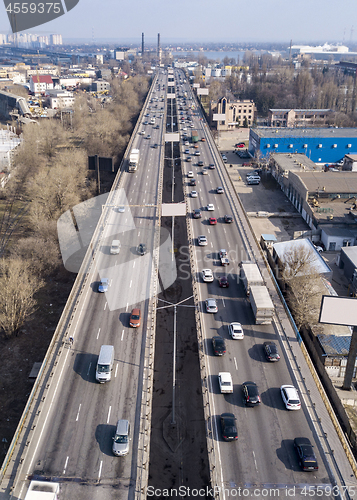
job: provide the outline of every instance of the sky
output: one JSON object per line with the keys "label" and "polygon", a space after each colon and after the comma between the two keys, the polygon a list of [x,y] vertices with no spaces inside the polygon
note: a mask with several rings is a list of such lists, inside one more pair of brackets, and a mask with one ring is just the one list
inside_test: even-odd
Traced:
{"label": "sky", "polygon": [[[165,43],[198,41],[207,42],[284,42],[288,43],[315,42],[357,42],[357,0],[256,0],[250,2],[239,0],[79,0],[78,4],[69,12],[55,20],[27,31],[34,33],[61,33],[64,40],[81,38],[98,42],[102,39],[128,40],[141,45],[141,33],[144,32],[147,43],[155,43],[157,35],[160,32],[162,47]],[[4,5],[0,5],[3,12],[0,16],[0,32],[10,33],[10,24],[7,19]]]}

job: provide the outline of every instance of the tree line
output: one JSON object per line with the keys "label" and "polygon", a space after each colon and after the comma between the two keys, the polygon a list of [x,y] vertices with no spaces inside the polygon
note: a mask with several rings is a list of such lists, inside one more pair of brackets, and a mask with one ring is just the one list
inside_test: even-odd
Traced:
{"label": "tree line", "polygon": [[[66,210],[95,195],[95,182],[88,170],[88,156],[96,154],[113,157],[115,163],[119,164],[148,91],[150,82],[146,76],[139,75],[120,82],[114,78],[111,82],[111,102],[102,103],[88,94],[80,94],[76,99],[71,124],[65,124],[57,119],[49,119],[26,125],[23,131],[23,141],[16,154],[9,181],[0,192],[3,208],[0,218],[0,241],[7,241],[5,235],[12,235],[1,250],[0,267],[0,327],[5,338],[18,333],[28,318],[35,312],[37,305],[35,295],[46,283],[46,279],[60,270],[62,266],[57,235],[57,220]],[[23,229],[20,237],[16,223],[20,220]]]}
{"label": "tree line", "polygon": [[[244,62],[250,69],[233,70],[231,75],[219,80],[211,80],[209,84],[209,100],[216,100],[225,95],[233,100],[249,99],[254,101],[257,107],[258,114],[262,117],[267,116],[270,108],[292,109],[331,109],[335,111],[332,124],[339,126],[355,126],[357,122],[356,108],[357,104],[357,93],[355,77],[335,69],[333,64],[317,63],[313,65],[307,60],[303,60],[299,69],[295,69],[291,61],[286,61],[281,58],[274,58],[269,54],[264,54],[259,57],[247,51],[244,57]],[[202,74],[198,71],[196,81],[204,85]],[[227,58],[227,63],[234,62]]]}

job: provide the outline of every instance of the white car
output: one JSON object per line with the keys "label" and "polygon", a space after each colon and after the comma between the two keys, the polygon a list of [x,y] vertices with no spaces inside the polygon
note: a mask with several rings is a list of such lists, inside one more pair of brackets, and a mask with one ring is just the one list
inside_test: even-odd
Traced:
{"label": "white car", "polygon": [[236,322],[235,322],[228,325],[228,328],[230,336],[234,339],[240,340],[244,338],[244,332],[241,324]]}
{"label": "white car", "polygon": [[193,178],[194,176],[193,172],[191,171],[189,171],[187,175],[188,178]]}
{"label": "white car", "polygon": [[185,144],[183,145],[188,146],[190,145],[189,141],[185,141]]}
{"label": "white car", "polygon": [[227,257],[227,251],[224,249],[220,249],[219,253],[219,257],[220,259],[223,258]]}
{"label": "white car", "polygon": [[207,208],[207,211],[214,211],[214,205],[212,204],[208,204],[206,208]]}
{"label": "white car", "polygon": [[233,393],[233,383],[231,374],[228,372],[220,372],[218,375],[218,379],[221,393]]}
{"label": "white car", "polygon": [[299,396],[297,390],[294,386],[288,385],[284,385],[280,387],[280,389],[282,398],[285,405],[286,409],[291,410],[298,410],[301,408],[301,404]]}
{"label": "white car", "polygon": [[208,170],[207,169],[203,169],[202,171],[202,175],[208,175]]}
{"label": "white car", "polygon": [[213,282],[214,280],[214,278],[213,273],[211,269],[203,269],[201,275],[202,273],[202,278],[204,282]]}
{"label": "white car", "polygon": [[199,247],[200,246],[206,246],[208,244],[207,237],[203,235],[201,235],[197,237]]}
{"label": "white car", "polygon": [[183,131],[187,131],[187,127],[183,127],[182,129]]}
{"label": "white car", "polygon": [[198,196],[198,195],[197,191],[192,191],[191,194],[192,199],[193,198],[197,198]]}
{"label": "white car", "polygon": [[125,206],[121,205],[122,206],[118,206],[118,212],[120,213],[124,213],[125,211]]}

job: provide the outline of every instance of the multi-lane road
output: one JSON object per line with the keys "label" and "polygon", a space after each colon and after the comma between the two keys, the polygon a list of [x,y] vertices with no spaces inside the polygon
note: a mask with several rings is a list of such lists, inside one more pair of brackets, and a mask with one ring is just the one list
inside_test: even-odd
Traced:
{"label": "multi-lane road", "polygon": [[[168,78],[166,73],[160,72],[150,92],[145,109],[130,147],[140,149],[139,169],[133,173],[123,172],[109,206],[105,207],[104,226],[88,277],[66,336],[74,336],[74,346],[62,349],[36,425],[8,484],[14,498],[24,498],[29,476],[61,482],[62,498],[89,499],[96,500],[134,498],[138,471],[140,426],[144,355],[148,325],[149,300],[156,276],[152,257],[155,251],[157,230],[160,218],[160,190],[164,152],[163,133],[179,131],[185,195],[189,213],[198,208],[202,210],[202,219],[188,218],[189,232],[193,238],[193,269],[196,274],[201,328],[203,335],[211,414],[208,425],[213,434],[215,485],[220,488],[220,498],[229,498],[229,491],[245,487],[251,497],[254,489],[279,488],[280,496],[288,496],[287,487],[298,498],[306,498],[303,488],[331,486],[326,460],[302,397],[302,408],[298,411],[286,411],[278,389],[284,384],[296,385],[294,373],[285,353],[284,345],[273,325],[256,325],[249,303],[237,278],[239,262],[247,258],[246,245],[242,239],[234,200],[230,194],[223,166],[196,101],[180,72],[176,72],[175,99],[167,100]],[[302,436],[309,438],[313,444],[319,465],[319,471],[308,473],[301,472],[293,447],[293,438]],[[129,419],[132,428],[129,454],[124,459],[113,456],[111,449],[116,422],[120,418]],[[111,381],[101,386],[95,380],[95,369],[100,347],[104,344],[114,345],[115,359]],[[237,417],[238,441],[223,442],[219,420],[220,413],[231,412]],[[247,380],[257,382],[262,402],[257,408],[245,408],[240,385]],[[274,340],[278,345],[281,357],[277,363],[266,362],[261,344],[267,340]],[[235,392],[225,395],[219,393],[218,372],[231,372]],[[223,357],[214,356],[210,338],[218,335],[226,339],[227,351]],[[244,340],[232,340],[228,334],[228,324],[235,321],[242,323],[245,333]],[[135,330],[129,327],[129,314],[133,307],[140,307],[143,315],[141,326]],[[210,314],[205,311],[204,300],[209,297],[217,299],[218,313]],[[203,283],[200,274],[202,268],[211,268],[215,275],[214,283]],[[224,268],[219,264],[218,253],[221,248],[226,248],[231,264]],[[109,278],[109,291],[103,294],[97,292],[100,278]],[[110,255],[110,246],[113,239],[122,241],[119,255]],[[229,288],[219,288],[217,277],[228,274]],[[191,130],[197,130],[200,140],[196,149],[190,140]],[[160,255],[170,255],[170,243],[167,239],[160,249]],[[149,251],[143,256],[138,255],[136,247],[143,242]],[[216,166],[205,175],[198,161]],[[197,246],[198,235],[206,235],[208,246]],[[189,186],[188,171],[193,171],[197,186]],[[234,223],[228,224],[223,220],[225,214],[233,215]],[[217,225],[209,225],[208,217],[217,217]],[[175,276],[170,270],[166,283],[167,287]],[[318,496],[330,497],[328,489],[323,489]],[[210,202],[215,206],[213,212],[204,209]],[[224,187],[224,194],[215,193],[218,186]],[[197,191],[197,197],[190,197],[191,190]],[[119,205],[125,207],[124,212],[118,210]],[[192,162],[184,161],[190,155]]]}
{"label": "multi-lane road", "polygon": [[[13,482],[13,498],[24,498],[28,484],[27,477],[58,479],[61,484],[62,498],[89,499],[134,498],[137,473],[138,443],[144,355],[147,327],[148,300],[150,296],[153,276],[153,253],[155,241],[155,227],[158,223],[160,162],[162,154],[162,133],[164,125],[165,101],[159,98],[154,126],[141,123],[152,119],[144,116],[138,127],[138,132],[132,143],[132,147],[141,150],[137,172],[128,173],[126,168],[120,179],[120,186],[111,196],[110,206],[106,208],[105,225],[89,275],[67,335],[74,337],[74,345],[63,349],[39,419]],[[130,454],[122,459],[112,455],[112,439],[118,419],[128,419],[131,424]],[[98,384],[95,379],[95,370],[99,352],[102,344],[114,345],[115,358],[111,381],[104,384]],[[134,329],[129,327],[130,312],[133,307],[141,307],[142,315],[141,327]],[[109,278],[109,290],[105,293],[98,293],[98,284],[101,278]],[[121,241],[121,252],[116,255],[109,254],[113,238]],[[139,255],[136,246],[143,242],[148,250],[144,256]],[[147,102],[165,93],[156,91],[154,86]],[[157,80],[165,85],[168,76],[160,74]],[[124,212],[117,210],[122,206],[126,207]],[[152,147],[157,142],[158,148]]]}
{"label": "multi-lane road", "polygon": [[[210,423],[214,441],[218,482],[222,495],[227,497],[239,487],[248,489],[250,496],[256,488],[279,488],[282,497],[287,488],[293,488],[296,496],[303,495],[303,488],[323,486],[325,498],[331,491],[331,482],[326,467],[326,461],[302,398],[302,408],[298,411],[287,411],[280,395],[280,386],[284,384],[296,385],[294,374],[285,355],[284,347],[273,325],[255,325],[254,317],[242,285],[238,279],[240,261],[248,258],[237,222],[229,224],[224,222],[224,214],[232,215],[235,211],[227,189],[224,194],[216,194],[217,186],[227,187],[227,180],[223,173],[222,161],[215,152],[200,113],[197,109],[192,117],[193,129],[198,131],[199,141],[197,150],[191,143],[188,147],[182,137],[183,158],[192,157],[192,162],[183,161],[189,211],[200,209],[203,218],[189,220],[193,236],[195,268],[197,276],[200,310],[212,414]],[[300,470],[293,445],[294,437],[308,437],[313,444],[319,467],[319,471],[307,473]],[[233,442],[223,442],[219,416],[226,412],[232,413],[237,417],[238,440]],[[246,381],[253,381],[258,385],[262,404],[254,408],[244,406],[241,386]],[[262,343],[271,339],[277,343],[281,357],[280,361],[272,364],[265,359]],[[218,372],[230,372],[233,378],[234,394],[219,394]],[[227,352],[222,356],[214,356],[211,342],[212,336],[220,336],[226,340]],[[244,328],[245,335],[243,340],[231,340],[227,326],[232,322],[240,322]],[[210,268],[216,277],[213,283],[204,283],[199,272],[205,268]],[[218,313],[207,313],[204,302],[208,297],[217,299]],[[230,263],[227,267],[221,267],[218,252],[222,247],[227,250]],[[219,288],[218,277],[228,274],[229,288]],[[179,99],[179,107],[184,107],[184,117],[193,100]],[[196,164],[200,159],[206,167],[214,162],[216,169],[207,169],[208,175],[202,175],[203,168]],[[206,235],[208,242],[207,246],[198,246],[197,239],[198,235]],[[187,175],[192,170],[197,184],[191,187]],[[186,92],[191,96],[190,89],[182,81],[179,94]],[[217,225],[209,225],[209,217],[217,218]],[[179,120],[181,129],[186,128],[187,120]],[[208,211],[206,207],[210,203],[214,205],[214,211]],[[197,191],[198,197],[191,197],[191,190]],[[187,147],[191,150],[189,154],[184,153]],[[199,156],[192,156],[197,151],[201,152]],[[188,135],[191,129],[189,121]]]}

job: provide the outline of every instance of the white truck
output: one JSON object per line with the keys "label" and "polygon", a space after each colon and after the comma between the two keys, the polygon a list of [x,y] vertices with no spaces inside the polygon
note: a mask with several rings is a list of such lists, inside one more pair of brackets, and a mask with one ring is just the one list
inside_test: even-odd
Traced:
{"label": "white truck", "polygon": [[250,287],[250,301],[252,309],[254,314],[255,320],[255,324],[271,324],[274,312],[274,305],[269,294],[268,289],[264,286],[258,285],[254,285]]}
{"label": "white truck", "polygon": [[228,372],[219,372],[218,377],[219,384],[221,393],[233,393],[233,383],[231,374]]}
{"label": "white truck", "polygon": [[249,261],[246,262],[242,261],[240,265],[240,279],[242,280],[245,290],[246,294],[249,295],[251,286],[263,286],[264,282],[257,264]]}
{"label": "white truck", "polygon": [[39,481],[31,481],[30,485],[25,497],[25,500],[58,500],[59,498],[60,487],[59,483]]}
{"label": "white truck", "polygon": [[129,163],[128,170],[129,172],[133,172],[137,170],[139,159],[140,152],[139,149],[132,149],[132,150],[129,157]]}

